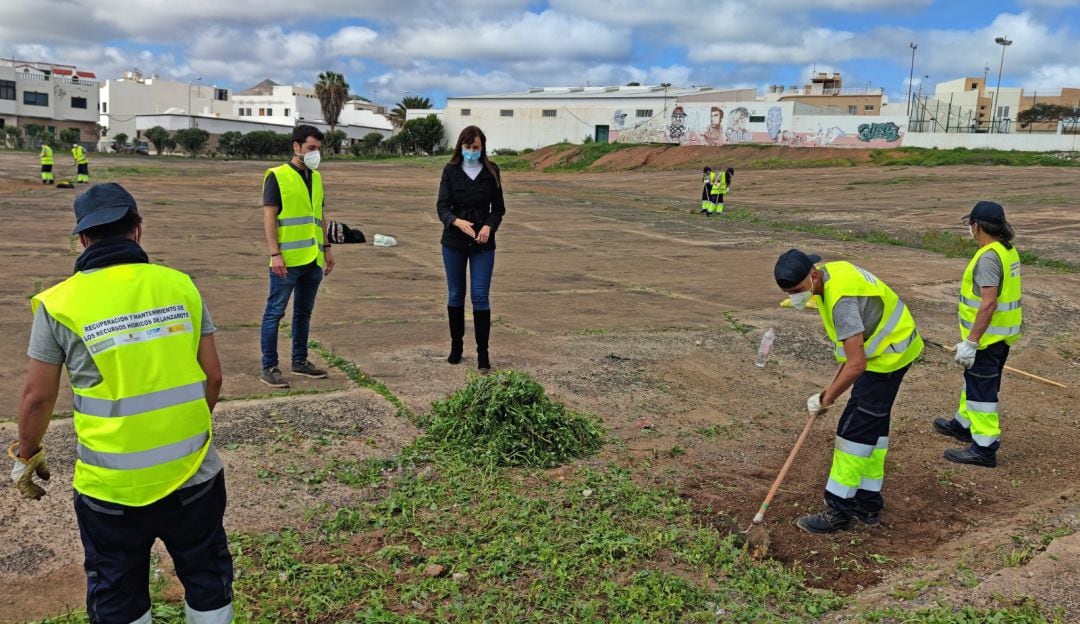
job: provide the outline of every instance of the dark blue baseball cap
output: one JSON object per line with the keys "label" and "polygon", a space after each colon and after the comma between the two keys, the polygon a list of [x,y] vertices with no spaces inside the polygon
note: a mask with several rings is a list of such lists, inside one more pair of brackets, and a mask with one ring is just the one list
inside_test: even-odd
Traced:
{"label": "dark blue baseball cap", "polygon": [[77,197],[74,201],[74,209],[77,223],[72,233],[77,234],[90,228],[115,222],[125,217],[129,211],[138,212],[134,197],[124,188],[116,183],[110,182],[95,185]]}
{"label": "dark blue baseball cap", "polygon": [[821,257],[813,254],[808,254],[796,249],[791,249],[779,256],[774,269],[774,276],[781,289],[789,289],[797,286],[804,281]]}
{"label": "dark blue baseball cap", "polygon": [[981,221],[987,223],[1005,223],[1006,220],[1004,208],[998,203],[986,200],[977,202],[968,215],[963,218],[964,223],[970,224],[976,221]]}

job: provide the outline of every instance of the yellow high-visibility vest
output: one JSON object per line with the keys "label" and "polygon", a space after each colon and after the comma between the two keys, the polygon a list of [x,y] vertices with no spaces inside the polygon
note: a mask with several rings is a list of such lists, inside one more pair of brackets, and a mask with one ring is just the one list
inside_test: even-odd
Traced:
{"label": "yellow high-visibility vest", "polygon": [[90,388],[74,388],[74,424],[77,435],[74,489],[87,496],[129,506],[145,506],[169,495],[195,474],[203,461],[211,440],[211,415],[205,396],[205,374],[197,360],[203,309],[200,295],[188,276],[169,268],[146,264],[121,264],[90,272],[80,272],[32,298],[32,309],[44,304],[47,314],[80,337],[86,345],[102,377],[102,382]]}
{"label": "yellow high-visibility vest", "polygon": [[725,171],[722,170],[717,172],[713,172],[712,187],[712,194],[716,195],[719,194],[725,194],[728,192],[727,179],[726,181],[727,176]]}
{"label": "yellow high-visibility vest", "polygon": [[848,262],[839,261],[827,263],[822,266],[829,276],[824,286],[823,304],[819,306],[818,310],[828,335],[835,345],[835,357],[840,362],[846,362],[847,358],[842,341],[838,340],[833,318],[833,308],[842,297],[878,297],[883,303],[882,319],[864,344],[868,370],[874,372],[891,372],[907,366],[918,357],[924,346],[912,316],[906,306],[888,286],[872,274]]}
{"label": "yellow high-visibility vest", "polygon": [[72,147],[72,154],[76,164],[88,164],[88,160],[85,149],[80,145],[77,144]]}
{"label": "yellow high-visibility vest", "polygon": [[1003,341],[1010,345],[1016,344],[1020,337],[1022,324],[1020,259],[1016,247],[1006,249],[1001,242],[996,241],[981,248],[973,257],[964,271],[959,301],[958,314],[961,338],[967,341],[982,301],[980,289],[976,288],[973,278],[974,269],[980,257],[986,253],[993,252],[997,254],[1003,270],[1003,280],[996,307],[989,326],[979,341],[981,348]]}
{"label": "yellow high-visibility vest", "polygon": [[54,165],[54,157],[52,148],[50,146],[43,144],[40,151],[40,165]]}
{"label": "yellow high-visibility vest", "polygon": [[272,173],[275,177],[280,191],[282,206],[277,218],[277,238],[283,261],[287,267],[302,266],[316,261],[320,267],[324,267],[323,188],[319,171],[309,170],[312,177],[312,187],[310,195],[306,183],[299,173],[289,163],[266,170],[263,184]]}

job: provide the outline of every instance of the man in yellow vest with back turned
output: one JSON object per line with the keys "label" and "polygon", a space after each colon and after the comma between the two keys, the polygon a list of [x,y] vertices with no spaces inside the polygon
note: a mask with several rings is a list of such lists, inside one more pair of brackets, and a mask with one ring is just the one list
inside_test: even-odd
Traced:
{"label": "man in yellow vest with back turned", "polygon": [[264,229],[270,256],[269,293],[261,327],[261,382],[272,387],[286,388],[290,385],[279,369],[277,344],[280,321],[293,294],[291,373],[312,378],[324,378],[328,375],[308,360],[308,340],[310,320],[319,286],[324,275],[329,276],[334,267],[334,259],[326,232],[327,222],[323,210],[323,187],[318,168],[321,158],[320,149],[323,133],[311,125],[298,125],[293,132],[293,157],[290,162],[267,170],[264,175],[262,204]]}
{"label": "man in yellow vest with back turned", "polygon": [[808,399],[807,408],[812,414],[821,413],[850,387],[851,394],[837,427],[832,465],[825,489],[825,511],[797,519],[798,526],[809,533],[828,533],[849,528],[853,517],[870,526],[880,524],[879,514],[885,504],[881,493],[888,446],[891,410],[904,376],[924,347],[912,316],[903,301],[883,282],[869,272],[848,262],[839,261],[816,265],[821,257],[792,249],[780,256],[774,268],[775,281],[790,297],[794,307],[803,310],[812,297],[819,297],[818,310],[841,367],[831,385]]}
{"label": "man in yellow vest with back turned", "polygon": [[88,617],[93,624],[151,622],[149,578],[151,547],[160,538],[170,552],[185,593],[185,614],[189,623],[224,624],[232,621],[232,563],[222,522],[226,501],[222,462],[211,443],[211,412],[218,398],[222,379],[210,316],[189,276],[151,263],[139,243],[143,229],[134,198],[117,183],[94,185],[75,200],[75,231],[84,247],[71,277],[33,297],[34,320],[28,354],[31,358],[20,407],[18,441],[7,449],[13,460],[12,477],[24,498],[38,499],[46,492],[33,478],[50,478],[43,442],[59,389],[61,369],[66,366],[73,393],[73,422],[77,438],[74,474],[75,509],[85,554]]}
{"label": "man in yellow vest with back turned", "polygon": [[954,419],[937,418],[933,423],[935,431],[969,444],[968,448],[948,449],[943,456],[949,461],[986,467],[995,467],[1001,434],[998,403],[1001,377],[1010,349],[1020,339],[1022,322],[1020,261],[1018,250],[1013,246],[1014,230],[1005,217],[1004,208],[995,202],[979,201],[965,219],[980,248],[969,263],[962,278],[958,315],[961,341],[956,347],[955,360],[964,367],[965,386]]}
{"label": "man in yellow vest with back turned", "polygon": [[85,149],[81,144],[75,143],[71,150],[77,169],[77,183],[89,183],[89,169],[87,153]]}
{"label": "man in yellow vest with back turned", "polygon": [[54,184],[54,176],[53,172],[54,158],[52,147],[47,143],[42,143],[39,155],[40,159],[42,184]]}

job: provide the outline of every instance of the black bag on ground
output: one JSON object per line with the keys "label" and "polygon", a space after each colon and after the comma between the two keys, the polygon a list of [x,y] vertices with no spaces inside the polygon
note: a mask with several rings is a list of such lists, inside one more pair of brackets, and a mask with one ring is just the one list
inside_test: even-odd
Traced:
{"label": "black bag on ground", "polygon": [[328,236],[331,243],[336,244],[342,244],[365,243],[366,239],[363,233],[358,229],[351,228],[345,224],[337,221],[330,221],[328,225]]}

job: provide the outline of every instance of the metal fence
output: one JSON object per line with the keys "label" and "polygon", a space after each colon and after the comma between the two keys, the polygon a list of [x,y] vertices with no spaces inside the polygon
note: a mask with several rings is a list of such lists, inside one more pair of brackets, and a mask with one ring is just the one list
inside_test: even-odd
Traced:
{"label": "metal fence", "polygon": [[977,107],[955,104],[951,101],[942,101],[926,96],[913,96],[908,131],[920,133],[926,132],[947,133],[1010,133],[1014,124],[1008,119],[980,119]]}

